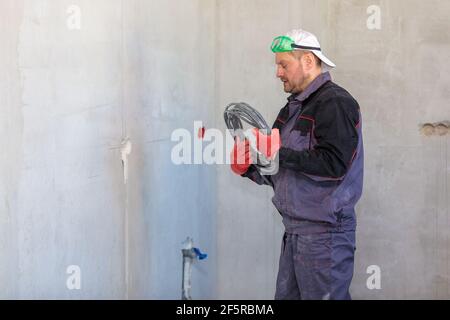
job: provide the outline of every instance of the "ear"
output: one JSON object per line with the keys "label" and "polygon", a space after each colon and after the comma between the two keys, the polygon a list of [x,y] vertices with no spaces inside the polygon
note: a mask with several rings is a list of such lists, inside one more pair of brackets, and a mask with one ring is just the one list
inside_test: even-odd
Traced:
{"label": "ear", "polygon": [[314,54],[312,52],[308,52],[303,55],[303,56],[305,63],[305,64],[308,69],[312,69],[315,65],[315,61]]}

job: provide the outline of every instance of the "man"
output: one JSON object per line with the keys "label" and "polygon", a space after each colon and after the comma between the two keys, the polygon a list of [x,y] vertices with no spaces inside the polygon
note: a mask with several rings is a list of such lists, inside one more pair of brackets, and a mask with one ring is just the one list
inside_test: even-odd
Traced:
{"label": "man", "polygon": [[[276,54],[277,76],[283,83],[284,91],[291,94],[286,105],[280,112],[273,126],[272,134],[267,136],[256,130],[258,150],[273,159],[278,152],[280,169],[276,175],[266,176],[274,189],[272,201],[282,216],[285,232],[282,243],[275,299],[350,299],[349,288],[353,276],[356,221],[355,206],[362,194],[363,176],[363,148],[360,109],[356,100],[345,90],[332,82],[328,71],[336,66],[322,52],[317,38],[311,33],[301,30],[293,30],[285,36],[275,38],[271,49]],[[233,159],[245,156],[245,163],[232,162],[232,170],[237,174],[248,178],[261,185],[267,183],[252,164],[248,142],[237,140],[232,155]]]}

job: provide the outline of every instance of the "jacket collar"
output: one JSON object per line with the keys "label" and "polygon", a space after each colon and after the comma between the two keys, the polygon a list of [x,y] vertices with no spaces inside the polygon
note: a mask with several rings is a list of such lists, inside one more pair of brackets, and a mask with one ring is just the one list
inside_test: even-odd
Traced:
{"label": "jacket collar", "polygon": [[313,80],[308,86],[305,90],[300,93],[296,94],[292,94],[292,95],[288,97],[288,101],[290,102],[294,100],[301,102],[305,101],[308,97],[316,91],[324,84],[329,81],[331,81],[331,76],[329,72],[324,72],[326,73],[322,73]]}

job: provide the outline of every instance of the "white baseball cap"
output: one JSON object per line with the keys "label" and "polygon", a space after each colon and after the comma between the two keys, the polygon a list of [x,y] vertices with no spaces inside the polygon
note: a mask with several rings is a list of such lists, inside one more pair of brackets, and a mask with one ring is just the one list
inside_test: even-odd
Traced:
{"label": "white baseball cap", "polygon": [[[303,50],[310,51],[322,61],[322,72],[328,71],[336,67],[336,65],[322,53],[321,47],[317,37],[313,34],[307,31],[300,29],[295,29],[290,31],[283,37],[275,38],[274,42],[272,45],[272,51],[277,52],[284,51],[288,50],[277,50],[283,43],[283,39],[279,38],[289,38],[293,41],[290,45],[292,49],[289,51],[296,50]],[[281,47],[286,47],[287,43],[284,43],[285,45]]]}

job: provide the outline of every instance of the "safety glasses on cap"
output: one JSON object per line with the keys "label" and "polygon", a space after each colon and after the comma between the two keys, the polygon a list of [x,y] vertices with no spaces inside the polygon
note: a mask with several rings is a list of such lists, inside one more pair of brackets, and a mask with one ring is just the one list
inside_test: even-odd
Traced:
{"label": "safety glasses on cap", "polygon": [[321,48],[319,47],[304,46],[295,44],[294,40],[287,36],[279,36],[274,39],[272,43],[271,48],[272,52],[276,53],[279,52],[290,52],[296,49],[313,50],[321,51]]}
{"label": "safety glasses on cap", "polygon": [[292,44],[293,46],[294,42],[290,37],[284,36],[279,36],[274,39],[272,43],[271,48],[272,52],[276,53],[277,52],[288,52],[293,51]]}

